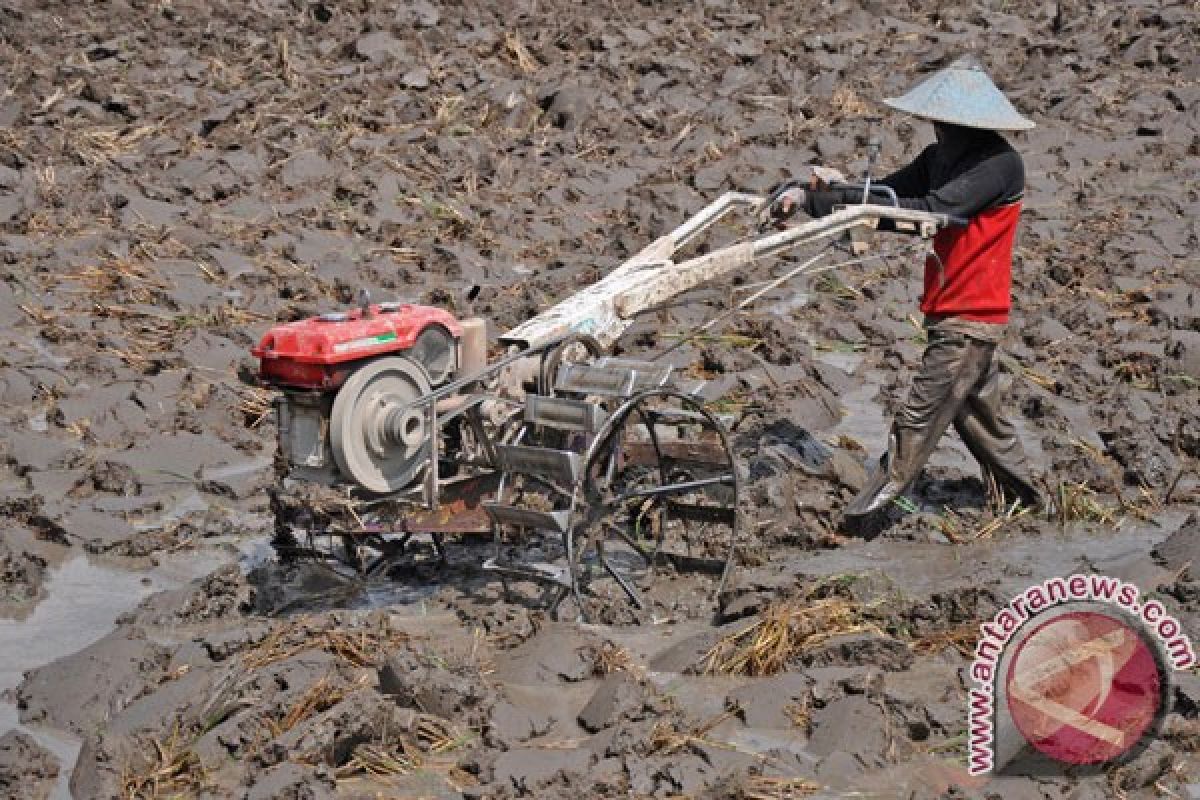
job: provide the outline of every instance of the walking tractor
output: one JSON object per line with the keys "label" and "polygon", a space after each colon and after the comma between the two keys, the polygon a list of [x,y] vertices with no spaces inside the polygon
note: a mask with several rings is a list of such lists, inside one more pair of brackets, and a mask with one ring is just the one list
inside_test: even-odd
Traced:
{"label": "walking tractor", "polygon": [[275,545],[283,557],[333,558],[365,574],[380,574],[412,550],[413,537],[428,536],[444,560],[445,537],[488,536],[494,544],[483,568],[545,586],[552,612],[570,604],[585,618],[588,598],[623,597],[639,608],[652,581],[666,569],[711,570],[720,593],[735,563],[739,534],[739,472],[725,421],[657,355],[641,360],[611,357],[607,352],[639,314],[765,258],[802,245],[824,245],[815,256],[772,280],[750,286],[749,296],[688,335],[693,337],[801,274],[857,263],[874,256],[857,256],[836,264],[822,263],[851,230],[876,228],[882,220],[927,242],[953,219],[887,205],[859,204],[787,230],[764,229],[701,255],[676,261],[676,255],[731,213],[759,214],[771,198],[729,192],[586,288],[500,337],[505,353],[489,364],[484,319],[458,319],[440,308],[360,299],[359,307],[272,327],[253,350],[263,383],[277,390],[278,484],[270,493],[276,521]]}

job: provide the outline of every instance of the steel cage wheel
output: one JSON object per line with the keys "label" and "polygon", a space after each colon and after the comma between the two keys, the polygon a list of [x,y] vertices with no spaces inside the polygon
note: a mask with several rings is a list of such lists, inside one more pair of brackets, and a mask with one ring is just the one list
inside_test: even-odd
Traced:
{"label": "steel cage wheel", "polygon": [[739,526],[740,477],[727,431],[721,421],[695,398],[673,389],[651,389],[634,395],[618,407],[596,437],[584,463],[587,539],[591,561],[598,561],[635,603],[633,583],[648,587],[664,567],[719,573],[717,594],[723,589],[734,563]]}

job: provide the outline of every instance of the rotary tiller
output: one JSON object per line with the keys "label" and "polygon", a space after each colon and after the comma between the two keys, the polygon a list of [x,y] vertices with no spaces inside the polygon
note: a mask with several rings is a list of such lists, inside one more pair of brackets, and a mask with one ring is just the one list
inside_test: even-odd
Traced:
{"label": "rotary tiller", "polygon": [[[734,562],[739,530],[739,475],[724,422],[662,363],[609,357],[607,351],[638,314],[771,255],[800,245],[835,242],[850,230],[876,227],[881,219],[927,240],[952,221],[942,215],[862,204],[786,230],[765,232],[677,263],[674,255],[732,211],[757,212],[764,206],[761,197],[729,192],[588,287],[498,338],[508,352],[489,364],[484,319],[458,319],[443,309],[410,304],[361,302],[357,308],[274,326],[254,349],[263,382],[277,390],[278,484],[272,491],[277,547],[283,556],[333,558],[364,573],[376,573],[406,554],[413,536],[429,535],[442,558],[444,536],[489,535],[495,548],[483,566],[502,575],[531,578],[551,587],[553,608],[570,598],[585,615],[585,595],[611,592],[641,606],[643,590],[663,566],[711,568],[723,587]],[[749,297],[743,306],[813,266],[832,251],[828,248]]]}

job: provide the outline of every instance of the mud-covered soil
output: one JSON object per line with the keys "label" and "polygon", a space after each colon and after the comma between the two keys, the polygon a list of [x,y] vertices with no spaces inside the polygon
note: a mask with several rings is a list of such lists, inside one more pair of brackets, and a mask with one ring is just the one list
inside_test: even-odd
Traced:
{"label": "mud-covered soil", "polygon": [[[894,524],[872,542],[842,536],[837,513],[861,483],[920,354],[918,256],[901,252],[787,288],[674,359],[736,418],[735,445],[747,475],[743,561],[724,611],[714,617],[707,576],[666,577],[643,613],[614,608],[598,626],[557,623],[478,573],[479,548],[453,548],[450,567],[418,566],[386,585],[346,586],[321,573],[293,576],[285,591],[272,568],[247,579],[237,564],[144,602],[106,629],[80,631],[75,653],[11,681],[23,724],[80,738],[79,764],[59,764],[24,732],[0,738],[0,790],[40,798],[68,771],[77,797],[188,795],[268,797],[371,796],[794,796],[805,791],[887,797],[1033,797],[1184,796],[1200,777],[1197,675],[1180,675],[1162,739],[1130,764],[1098,774],[1013,776],[984,785],[964,772],[965,668],[973,627],[1023,587],[1049,575],[1095,570],[1135,580],[1200,637],[1197,524],[1200,445],[1200,12],[1189,2],[1056,2],[720,4],[190,2],[0,3],[0,517],[0,616],[35,620],[59,563],[81,556],[134,572],[182,554],[216,566],[268,536],[273,426],[269,395],[246,381],[249,347],[270,324],[347,304],[365,287],[375,299],[414,299],[488,317],[499,333],[597,276],[725,190],[759,191],[817,161],[860,175],[872,116],[887,168],[911,158],[932,137],[928,128],[874,105],[964,51],[977,51],[1037,129],[1013,138],[1025,158],[1028,187],[1014,276],[1014,320],[1003,350],[1014,416],[1056,512],[1008,519],[989,509],[969,455],[949,436]],[[729,674],[720,642],[755,623],[783,618],[810,634],[773,675]],[[617,346],[624,353],[653,353],[730,298],[721,286],[642,319]],[[906,244],[879,238],[874,253]],[[770,265],[736,281],[768,278]],[[296,602],[298,585],[320,602]]]}
{"label": "mud-covered soil", "polygon": [[9,732],[0,737],[0,789],[5,790],[5,796],[25,800],[42,800],[49,796],[50,787],[58,775],[60,768],[55,758],[27,734]]}

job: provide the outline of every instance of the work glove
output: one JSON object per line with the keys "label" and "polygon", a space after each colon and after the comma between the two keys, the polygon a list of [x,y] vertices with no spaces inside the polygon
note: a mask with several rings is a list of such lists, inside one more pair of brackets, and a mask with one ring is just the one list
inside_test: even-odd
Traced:
{"label": "work glove", "polygon": [[768,194],[766,206],[760,214],[760,230],[773,226],[780,227],[806,205],[808,191],[825,191],[831,184],[845,182],[844,176],[836,169],[814,165],[808,168],[809,172],[807,179],[793,179],[778,185]]}
{"label": "work glove", "polygon": [[772,220],[781,222],[792,217],[806,204],[806,190],[799,187],[793,187],[784,190],[776,196],[769,206],[768,213]]}

